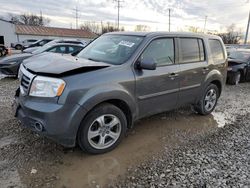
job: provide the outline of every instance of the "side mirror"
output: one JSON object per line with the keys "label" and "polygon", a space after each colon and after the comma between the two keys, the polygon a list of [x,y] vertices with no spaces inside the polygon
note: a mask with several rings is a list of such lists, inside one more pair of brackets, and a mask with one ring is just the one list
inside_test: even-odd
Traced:
{"label": "side mirror", "polygon": [[139,62],[138,67],[138,68],[148,70],[155,70],[156,68],[156,64],[153,58],[146,58],[148,59],[143,59]]}

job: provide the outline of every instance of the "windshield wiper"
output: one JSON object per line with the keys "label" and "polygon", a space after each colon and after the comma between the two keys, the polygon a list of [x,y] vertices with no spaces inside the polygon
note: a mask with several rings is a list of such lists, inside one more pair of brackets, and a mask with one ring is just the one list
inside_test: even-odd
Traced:
{"label": "windshield wiper", "polygon": [[172,64],[174,64],[174,63],[171,57],[169,55],[168,57]]}

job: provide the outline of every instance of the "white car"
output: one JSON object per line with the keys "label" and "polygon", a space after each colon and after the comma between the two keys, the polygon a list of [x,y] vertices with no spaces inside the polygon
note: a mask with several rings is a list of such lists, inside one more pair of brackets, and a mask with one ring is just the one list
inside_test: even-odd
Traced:
{"label": "white car", "polygon": [[11,47],[17,49],[17,50],[21,50],[23,47],[31,44],[37,41],[36,39],[29,39],[25,40],[21,42],[11,43]]}

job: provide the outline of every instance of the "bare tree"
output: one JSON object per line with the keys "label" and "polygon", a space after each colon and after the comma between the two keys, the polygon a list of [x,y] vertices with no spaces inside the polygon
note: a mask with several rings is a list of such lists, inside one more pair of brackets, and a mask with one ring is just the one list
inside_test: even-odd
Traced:
{"label": "bare tree", "polygon": [[84,24],[83,23],[80,27],[80,29],[95,33],[96,34],[100,34],[101,32],[101,25],[95,22],[87,21],[85,21]]}
{"label": "bare tree", "polygon": [[225,33],[218,34],[222,39],[225,44],[238,44],[240,41],[242,37],[242,35],[240,31],[236,31],[236,27],[235,24],[231,24],[229,27],[228,25],[227,32]]}
{"label": "bare tree", "polygon": [[99,35],[102,34],[109,32],[120,31],[124,31],[124,27],[121,27],[119,30],[116,26],[116,25],[109,22],[98,24],[97,22],[89,21],[85,21],[84,24],[83,24],[79,27],[83,30],[89,31]]}
{"label": "bare tree", "polygon": [[102,34],[109,32],[120,31],[124,31],[124,27],[122,27],[119,29],[115,26],[116,25],[109,22],[105,23],[107,24],[102,24]]}
{"label": "bare tree", "polygon": [[29,14],[14,15],[10,14],[10,19],[13,23],[18,24],[28,25],[37,26],[45,26],[49,24],[50,20],[41,15]]}
{"label": "bare tree", "polygon": [[188,29],[189,32],[193,32],[196,33],[200,32],[198,27],[193,26],[189,26]]}
{"label": "bare tree", "polygon": [[146,25],[136,25],[134,30],[137,31],[149,31],[150,29],[150,27]]}

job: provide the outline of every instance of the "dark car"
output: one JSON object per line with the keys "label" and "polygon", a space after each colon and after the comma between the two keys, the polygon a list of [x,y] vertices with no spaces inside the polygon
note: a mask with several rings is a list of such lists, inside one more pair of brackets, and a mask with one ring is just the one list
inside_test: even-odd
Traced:
{"label": "dark car", "polygon": [[76,44],[65,43],[60,43],[50,46],[46,45],[36,50],[31,53],[18,54],[7,57],[1,60],[0,61],[0,72],[6,75],[13,75],[17,76],[20,65],[24,60],[33,56],[36,55],[40,54],[44,52],[48,52],[64,54],[70,54],[78,52],[84,48],[84,46]]}
{"label": "dark car", "polygon": [[29,44],[23,46],[22,50],[24,50],[28,48],[35,47],[39,47],[43,46],[49,42],[50,42],[54,39],[41,39],[43,40],[39,40],[33,43]]}
{"label": "dark car", "polygon": [[8,54],[8,48],[7,48],[3,45],[0,44],[0,57],[5,56]]}
{"label": "dark car", "polygon": [[210,114],[214,109],[226,81],[227,65],[227,55],[222,40],[218,36],[187,33],[154,32],[150,33],[126,32],[116,32],[103,35],[88,45],[75,57],[66,57],[57,55],[43,56],[26,60],[20,70],[20,87],[16,92],[14,107],[15,116],[26,126],[40,134],[48,136],[64,146],[73,147],[77,143],[84,151],[94,154],[103,153],[114,149],[121,141],[127,130],[132,127],[135,121],[144,117],[174,109],[184,105],[193,105],[195,110],[200,114],[205,115]]}
{"label": "dark car", "polygon": [[250,81],[250,50],[244,49],[239,49],[230,53],[228,61],[228,70],[227,79],[227,83],[234,85],[237,85],[239,82]]}
{"label": "dark car", "polygon": [[[51,46],[57,43],[63,43],[78,44],[84,46],[88,45],[86,44],[88,43],[84,40],[74,39],[56,39],[54,40],[53,40],[45,44],[44,46],[46,45]],[[40,46],[36,46],[38,47],[30,47],[22,51],[25,53],[31,53],[36,50],[42,47]]]}

